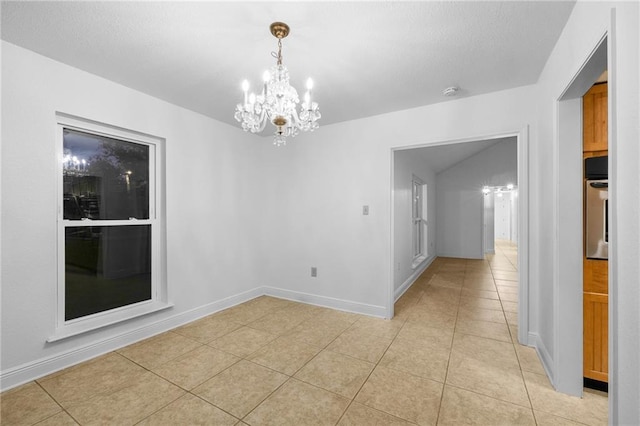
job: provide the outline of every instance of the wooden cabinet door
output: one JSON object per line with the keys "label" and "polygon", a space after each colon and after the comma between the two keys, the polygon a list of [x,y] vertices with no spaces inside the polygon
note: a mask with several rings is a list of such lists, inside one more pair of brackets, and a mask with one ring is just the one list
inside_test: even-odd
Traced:
{"label": "wooden cabinet door", "polygon": [[584,292],[583,297],[584,321],[583,325],[584,329],[583,344],[584,351],[583,358],[583,369],[584,377],[604,382],[608,382],[608,295],[604,294],[592,293]]}
{"label": "wooden cabinet door", "polygon": [[586,293],[591,293],[608,294],[608,260],[600,260],[583,258],[583,291]]}
{"label": "wooden cabinet door", "polygon": [[608,98],[608,94],[607,83],[595,84],[583,97],[583,152],[602,151],[608,150],[608,125],[607,127],[608,119],[607,114],[608,108],[607,104]]}

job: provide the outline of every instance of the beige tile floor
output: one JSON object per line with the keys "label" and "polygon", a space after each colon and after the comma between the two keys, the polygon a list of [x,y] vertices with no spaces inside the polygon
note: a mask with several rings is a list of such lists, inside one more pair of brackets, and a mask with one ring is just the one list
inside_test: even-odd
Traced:
{"label": "beige tile floor", "polygon": [[3,393],[1,425],[93,425],[183,425],[200,424],[223,425],[461,425],[465,424],[498,425],[532,424],[547,425],[607,424],[607,396],[587,391],[582,399],[554,393],[534,350],[516,343],[518,294],[515,246],[499,241],[496,254],[482,260],[438,258],[396,304],[396,318],[387,321],[264,296],[203,319]]}

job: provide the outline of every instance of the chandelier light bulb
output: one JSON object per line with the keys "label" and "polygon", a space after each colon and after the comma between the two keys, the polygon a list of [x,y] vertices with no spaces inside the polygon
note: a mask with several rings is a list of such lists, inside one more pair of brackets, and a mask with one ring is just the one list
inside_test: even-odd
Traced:
{"label": "chandelier light bulb", "polygon": [[243,96],[244,101],[244,105],[246,105],[248,100],[248,95],[249,83],[247,80],[243,80],[242,84],[242,88],[244,97]]}
{"label": "chandelier light bulb", "polygon": [[289,35],[290,30],[287,24],[280,22],[274,22],[270,27],[271,34],[278,39],[278,50],[272,54],[277,60],[275,65],[263,73],[263,84],[262,91],[257,94],[248,94],[249,86],[248,80],[243,81],[242,86],[244,94],[244,104],[238,104],[234,116],[237,121],[242,125],[243,130],[258,133],[263,130],[268,122],[275,126],[274,145],[284,145],[288,136],[294,137],[301,131],[313,131],[319,127],[318,121],[321,117],[317,103],[312,102],[311,91],[314,82],[309,78],[306,83],[307,90],[303,98],[303,104],[299,106],[300,98],[296,89],[290,85],[289,71],[282,61],[282,40]]}

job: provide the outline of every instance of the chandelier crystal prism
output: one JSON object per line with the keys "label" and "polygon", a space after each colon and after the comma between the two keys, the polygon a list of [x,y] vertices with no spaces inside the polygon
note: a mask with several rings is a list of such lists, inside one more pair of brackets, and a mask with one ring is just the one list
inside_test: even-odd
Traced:
{"label": "chandelier crystal prism", "polygon": [[300,102],[296,89],[289,84],[289,73],[286,66],[282,64],[282,41],[289,33],[289,26],[281,22],[273,22],[270,27],[271,34],[278,39],[278,52],[271,52],[278,62],[263,74],[263,86],[260,94],[249,93],[249,82],[245,79],[242,84],[242,89],[244,93],[244,101],[236,106],[234,118],[242,124],[243,130],[258,133],[263,131],[268,120],[275,127],[274,140],[274,145],[278,146],[286,144],[286,136],[294,137],[301,131],[313,131],[319,127],[318,121],[321,116],[317,103],[312,101],[311,91],[313,87],[313,81],[309,78],[306,84],[306,92],[298,114],[297,107]]}

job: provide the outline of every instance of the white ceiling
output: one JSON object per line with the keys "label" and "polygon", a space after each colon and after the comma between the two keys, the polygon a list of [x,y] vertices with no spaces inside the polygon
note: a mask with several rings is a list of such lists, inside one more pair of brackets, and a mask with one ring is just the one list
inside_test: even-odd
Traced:
{"label": "white ceiling", "polygon": [[517,143],[516,137],[505,137],[500,138],[475,141],[417,148],[404,151],[408,153],[412,156],[418,156],[430,170],[437,174],[478,153],[498,143],[506,141],[510,141]]}
{"label": "white ceiling", "polygon": [[237,125],[233,118],[234,107],[241,99],[240,81],[246,77],[255,85],[260,84],[262,72],[276,62],[270,55],[276,48],[276,40],[269,32],[270,22],[283,21],[291,26],[291,34],[283,42],[283,57],[292,77],[292,83],[301,93],[305,79],[310,76],[315,80],[314,99],[318,101],[323,115],[321,125],[449,100],[440,93],[444,88],[454,85],[461,87],[460,98],[535,83],[574,5],[574,1],[435,2],[431,1],[317,2],[57,2],[2,1],[1,35],[4,40],[224,122]]}

